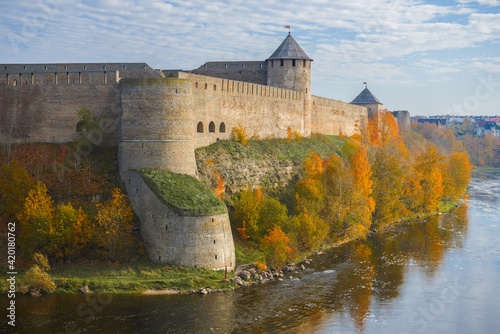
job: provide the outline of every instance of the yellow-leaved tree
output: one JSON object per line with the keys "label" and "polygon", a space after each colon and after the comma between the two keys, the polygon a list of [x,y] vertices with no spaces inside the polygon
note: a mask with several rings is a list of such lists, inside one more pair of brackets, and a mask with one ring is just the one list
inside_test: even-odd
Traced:
{"label": "yellow-leaved tree", "polygon": [[428,144],[425,148],[424,152],[419,155],[415,158],[414,169],[417,176],[420,181],[421,191],[422,196],[419,211],[426,212],[430,212],[436,210],[439,205],[439,201],[443,196],[444,187],[443,185],[442,170],[441,172],[443,157],[438,151],[436,146]]}
{"label": "yellow-leaved tree", "polygon": [[28,193],[24,206],[17,216],[20,224],[20,234],[19,241],[24,255],[29,258],[37,252],[52,254],[58,247],[57,241],[60,239],[53,223],[54,213],[54,205],[52,200],[47,193],[47,189],[44,183],[38,182]]}
{"label": "yellow-leaved tree", "polygon": [[444,194],[447,199],[452,200],[457,200],[466,190],[469,183],[470,176],[473,166],[469,161],[469,157],[466,153],[460,152],[453,152],[443,164],[443,178]]}
{"label": "yellow-leaved tree", "polygon": [[[6,221],[14,221],[16,214],[22,211],[24,207],[24,204],[29,192],[33,187],[34,183],[31,177],[25,169],[16,161],[11,161],[10,163],[2,166],[0,170],[0,218]],[[4,227],[2,224],[2,230]]]}
{"label": "yellow-leaved tree", "polygon": [[96,220],[98,231],[97,239],[99,246],[103,247],[106,251],[107,256],[111,261],[126,256],[125,253],[132,243],[131,231],[132,227],[131,223],[133,218],[133,212],[128,202],[126,197],[119,188],[114,188],[112,198],[101,204],[97,204],[98,210]]}

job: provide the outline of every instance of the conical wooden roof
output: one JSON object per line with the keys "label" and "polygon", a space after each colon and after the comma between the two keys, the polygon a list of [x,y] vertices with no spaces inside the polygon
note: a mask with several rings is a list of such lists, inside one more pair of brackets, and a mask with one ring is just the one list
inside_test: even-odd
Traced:
{"label": "conical wooden roof", "polygon": [[353,104],[374,104],[372,103],[382,104],[369,90],[367,87],[350,103]]}
{"label": "conical wooden roof", "polygon": [[268,58],[269,60],[274,59],[299,59],[312,60],[303,50],[299,45],[290,34],[286,38],[274,53]]}

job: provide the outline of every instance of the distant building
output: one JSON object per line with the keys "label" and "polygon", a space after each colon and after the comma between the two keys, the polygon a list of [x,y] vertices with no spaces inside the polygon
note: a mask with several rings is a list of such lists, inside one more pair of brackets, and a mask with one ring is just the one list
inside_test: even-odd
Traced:
{"label": "distant building", "polygon": [[[486,121],[481,121],[477,130],[477,134],[480,135],[485,135],[489,133],[496,137],[500,137],[500,126],[495,122]],[[484,122],[484,124],[480,124],[483,123]]]}

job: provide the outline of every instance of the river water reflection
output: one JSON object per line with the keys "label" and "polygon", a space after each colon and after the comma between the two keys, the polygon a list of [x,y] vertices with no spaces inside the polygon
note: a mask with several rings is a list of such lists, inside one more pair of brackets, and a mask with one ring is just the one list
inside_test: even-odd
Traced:
{"label": "river water reflection", "polygon": [[353,242],[314,257],[312,266],[301,274],[299,279],[287,280],[280,284],[259,285],[240,289],[233,292],[207,295],[141,296],[116,295],[96,300],[97,311],[93,315],[88,296],[46,296],[42,299],[18,298],[18,333],[93,333],[386,333],[498,333],[500,326],[500,249],[498,242],[500,235],[500,174],[475,174],[470,187],[470,199],[451,213],[432,217],[422,222],[392,228],[362,241]]}

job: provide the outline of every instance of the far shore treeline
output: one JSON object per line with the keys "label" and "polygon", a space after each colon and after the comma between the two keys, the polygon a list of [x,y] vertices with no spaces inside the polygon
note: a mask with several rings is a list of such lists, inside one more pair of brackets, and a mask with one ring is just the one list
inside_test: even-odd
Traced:
{"label": "far shore treeline", "polygon": [[[235,193],[224,192],[225,175],[211,160],[206,163],[213,171],[213,191],[226,201],[231,213],[231,222],[237,248],[258,254],[258,267],[279,267],[322,247],[344,240],[363,237],[369,232],[400,221],[447,210],[463,196],[467,188],[472,167],[468,155],[477,156],[476,160],[485,164],[495,161],[494,153],[490,155],[476,151],[489,145],[491,152],[498,152],[500,144],[496,138],[476,138],[470,135],[465,139],[458,134],[427,125],[414,126],[409,133],[401,133],[391,112],[383,111],[365,126],[358,125],[355,136],[336,138],[329,155],[310,151],[296,180],[281,189],[250,184],[247,188]],[[39,268],[65,266],[80,262],[118,264],[133,261],[147,261],[142,242],[139,235],[139,224],[120,185],[116,148],[87,146],[88,152],[81,154],[80,149],[85,138],[83,134],[72,143],[62,145],[37,143],[3,146],[0,174],[0,230],[6,234],[8,222],[17,222],[18,266],[27,268],[35,262]],[[234,129],[235,145],[246,145],[257,138],[248,138],[243,126]],[[280,146],[303,140],[299,133],[289,128],[287,139],[280,140]]]}

